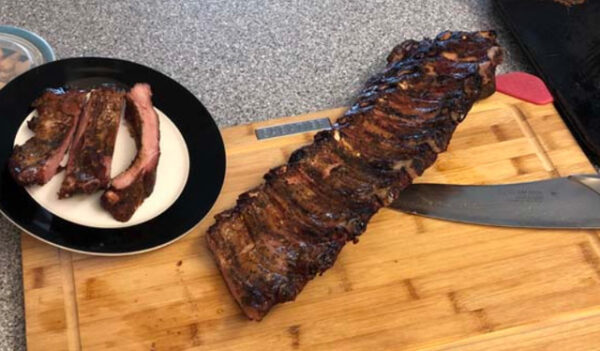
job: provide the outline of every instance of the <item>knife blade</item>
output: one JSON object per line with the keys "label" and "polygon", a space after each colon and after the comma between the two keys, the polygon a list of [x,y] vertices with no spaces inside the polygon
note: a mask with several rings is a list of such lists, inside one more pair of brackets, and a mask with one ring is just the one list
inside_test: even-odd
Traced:
{"label": "knife blade", "polygon": [[574,175],[567,177],[523,183],[496,185],[459,185],[437,184],[413,184],[402,192],[400,197],[388,207],[407,213],[446,220],[486,225],[512,227],[570,229],[593,229],[600,228],[600,175]]}

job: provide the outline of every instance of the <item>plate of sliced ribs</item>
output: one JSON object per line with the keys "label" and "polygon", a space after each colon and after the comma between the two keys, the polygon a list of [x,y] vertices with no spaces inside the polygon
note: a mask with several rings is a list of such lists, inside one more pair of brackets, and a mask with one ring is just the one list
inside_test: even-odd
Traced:
{"label": "plate of sliced ribs", "polygon": [[56,246],[83,253],[105,255],[119,255],[143,252],[165,246],[186,234],[206,215],[216,200],[224,180],[225,168],[225,152],[219,130],[208,112],[197,98],[185,88],[160,72],[132,62],[103,58],[74,58],[49,63],[36,68],[17,78],[0,91],[0,119],[2,136],[0,143],[0,209],[12,222],[31,235]]}

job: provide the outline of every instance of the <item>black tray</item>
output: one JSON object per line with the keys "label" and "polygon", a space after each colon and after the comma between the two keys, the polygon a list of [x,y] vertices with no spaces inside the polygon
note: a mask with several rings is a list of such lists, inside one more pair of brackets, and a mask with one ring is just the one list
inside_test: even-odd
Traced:
{"label": "black tray", "polygon": [[500,14],[535,68],[539,76],[545,81],[555,98],[555,105],[583,150],[596,169],[600,169],[600,0],[588,0],[582,4],[568,7],[551,0],[494,0]]}

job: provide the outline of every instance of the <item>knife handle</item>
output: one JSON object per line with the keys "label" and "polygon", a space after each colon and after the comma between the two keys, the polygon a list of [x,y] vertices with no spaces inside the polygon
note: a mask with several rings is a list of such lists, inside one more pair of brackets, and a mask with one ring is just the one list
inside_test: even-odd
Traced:
{"label": "knife handle", "polygon": [[572,175],[568,176],[568,179],[572,181],[576,182],[585,186],[592,190],[598,194],[600,194],[600,176],[595,174],[580,174],[576,175]]}

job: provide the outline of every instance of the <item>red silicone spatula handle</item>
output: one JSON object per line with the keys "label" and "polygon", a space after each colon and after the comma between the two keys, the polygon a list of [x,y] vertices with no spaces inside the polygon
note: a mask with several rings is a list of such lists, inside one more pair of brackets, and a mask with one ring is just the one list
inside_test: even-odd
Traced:
{"label": "red silicone spatula handle", "polygon": [[540,105],[551,103],[553,102],[553,97],[545,84],[538,76],[523,72],[512,72],[506,74],[500,75],[496,77],[496,90],[503,93],[525,101]]}

